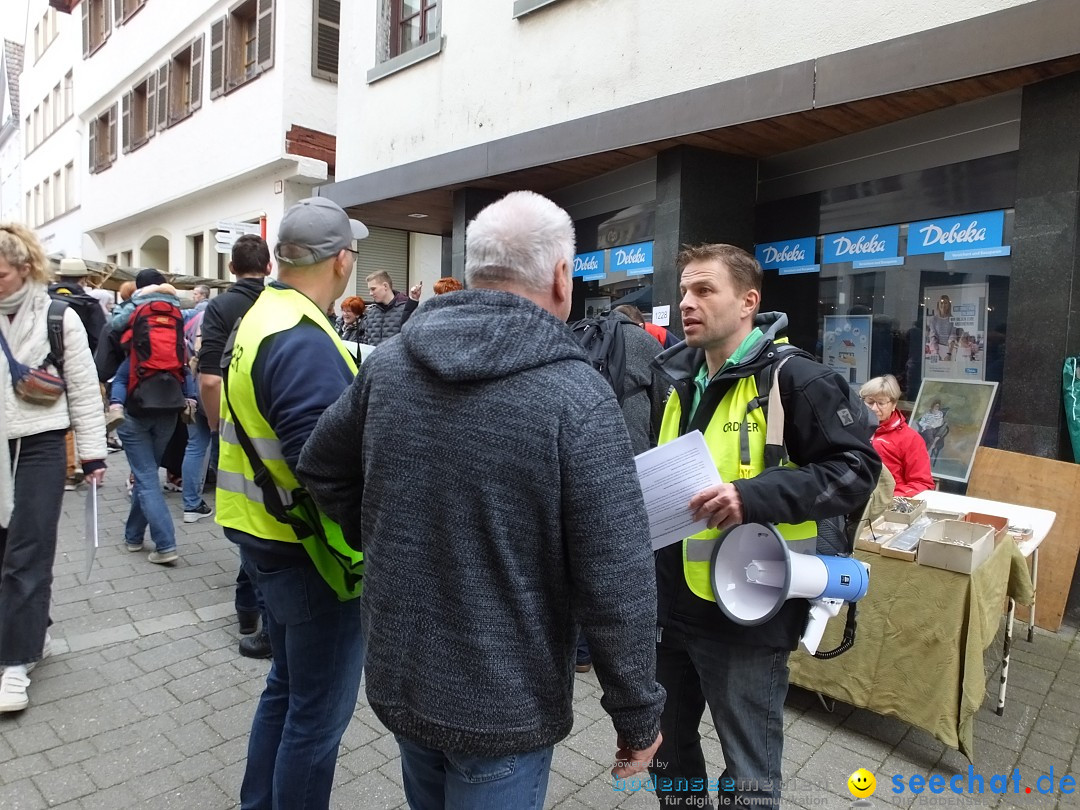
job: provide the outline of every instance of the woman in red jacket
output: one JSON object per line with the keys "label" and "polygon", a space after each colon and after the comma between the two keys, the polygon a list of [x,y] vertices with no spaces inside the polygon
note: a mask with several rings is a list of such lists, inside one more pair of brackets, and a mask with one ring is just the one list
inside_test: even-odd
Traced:
{"label": "woman in red jacket", "polygon": [[894,495],[908,497],[935,487],[930,462],[925,443],[918,433],[909,426],[902,413],[895,409],[900,396],[900,389],[896,378],[890,374],[869,380],[860,388],[860,395],[877,416],[880,423],[871,442],[896,481]]}

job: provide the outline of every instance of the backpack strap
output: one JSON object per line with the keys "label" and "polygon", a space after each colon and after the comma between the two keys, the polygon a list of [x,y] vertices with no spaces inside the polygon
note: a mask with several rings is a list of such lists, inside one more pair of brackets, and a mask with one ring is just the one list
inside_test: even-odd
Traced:
{"label": "backpack strap", "polygon": [[[742,466],[749,467],[751,462],[750,453],[748,419],[751,412],[758,408],[762,408],[766,424],[766,438],[764,450],[764,467],[782,466],[788,462],[788,455],[784,441],[785,417],[779,381],[780,370],[793,355],[789,355],[759,370],[755,376],[757,396],[748,403],[746,415],[740,427],[740,453]],[[778,355],[796,347],[786,344],[776,344],[776,351]]]}
{"label": "backpack strap", "polygon": [[64,347],[63,324],[64,313],[69,305],[63,301],[51,300],[49,306],[47,317],[47,327],[50,350],[46,360],[51,362],[57,369],[59,376],[63,377],[65,347]]}

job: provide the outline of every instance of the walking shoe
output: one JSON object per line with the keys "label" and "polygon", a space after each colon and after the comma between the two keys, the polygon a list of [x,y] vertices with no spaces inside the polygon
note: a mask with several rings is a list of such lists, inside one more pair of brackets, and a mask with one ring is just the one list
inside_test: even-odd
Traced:
{"label": "walking shoe", "polygon": [[202,518],[208,517],[213,514],[213,510],[205,501],[201,501],[199,505],[194,510],[185,510],[183,518],[183,523],[193,523]]}
{"label": "walking shoe", "polygon": [[106,441],[108,453],[114,453],[122,450],[123,446],[119,439],[112,436],[108,436]]}
{"label": "walking shoe", "polygon": [[586,673],[590,671],[592,667],[591,659],[586,659],[581,661],[577,661],[575,665],[575,671],[578,673]]}
{"label": "walking shoe", "polygon": [[169,473],[167,473],[166,481],[163,486],[163,490],[166,492],[182,492],[182,478]]}
{"label": "walking shoe", "polygon": [[148,559],[151,563],[160,564],[166,564],[174,562],[178,559],[178,554],[175,548],[164,551],[153,551],[148,554]]}
{"label": "walking shoe", "polygon": [[51,654],[51,646],[52,639],[48,632],[46,631],[41,660],[37,662],[32,662],[25,665],[27,673],[31,672],[38,664]]}
{"label": "walking shoe", "polygon": [[237,610],[237,616],[240,634],[246,636],[255,633],[258,628],[259,620],[259,615],[258,611]]}
{"label": "walking shoe", "polygon": [[105,424],[107,432],[111,431],[125,420],[125,413],[124,406],[118,403],[114,403],[109,405],[106,415],[106,419]]}
{"label": "walking shoe", "polygon": [[130,544],[125,541],[124,546],[126,550],[130,553],[134,553],[142,551],[144,547],[142,542],[135,544]]}
{"label": "walking shoe", "polygon": [[14,712],[24,710],[28,705],[27,688],[31,681],[26,673],[26,667],[21,665],[6,667],[0,679],[0,712]]}
{"label": "walking shoe", "polygon": [[251,658],[262,659],[270,658],[272,654],[272,649],[269,635],[265,630],[255,635],[246,637],[241,639],[238,646],[239,653],[243,656]]}

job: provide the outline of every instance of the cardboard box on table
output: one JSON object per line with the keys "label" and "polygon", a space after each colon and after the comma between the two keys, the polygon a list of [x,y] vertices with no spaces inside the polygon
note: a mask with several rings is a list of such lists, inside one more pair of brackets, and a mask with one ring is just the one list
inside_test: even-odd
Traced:
{"label": "cardboard box on table", "polygon": [[961,517],[962,520],[967,522],[991,527],[994,530],[995,536],[994,542],[995,546],[1008,536],[1009,522],[1008,518],[1000,516],[974,512],[970,512]]}
{"label": "cardboard box on table", "polygon": [[991,555],[995,546],[995,529],[989,526],[963,521],[944,520],[933,524],[924,531],[918,550],[918,563],[960,573],[971,574]]}
{"label": "cardboard box on table", "polygon": [[901,531],[907,528],[907,524],[887,520],[884,514],[863,528],[856,538],[855,549],[876,553],[880,553],[881,545],[889,540]]}

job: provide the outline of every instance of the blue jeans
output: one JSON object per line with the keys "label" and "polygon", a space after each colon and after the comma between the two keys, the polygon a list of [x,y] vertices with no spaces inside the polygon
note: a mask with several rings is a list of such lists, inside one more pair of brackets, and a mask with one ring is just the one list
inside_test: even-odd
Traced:
{"label": "blue jeans", "polygon": [[243,563],[265,599],[267,624],[272,646],[272,663],[250,732],[246,769],[241,789],[242,810],[323,810],[328,809],[340,741],[355,709],[361,679],[364,649],[359,599],[341,602],[311,564],[286,562],[271,565],[244,552]]}
{"label": "blue jeans", "polygon": [[177,416],[173,414],[146,416],[129,416],[116,428],[135,480],[129,515],[125,527],[125,543],[134,546],[142,543],[148,525],[156,549],[160,552],[173,550],[176,546],[175,531],[172,517],[163,495],[158,473],[166,448],[177,425]]}
{"label": "blue jeans", "polygon": [[201,404],[196,413],[195,421],[187,426],[188,439],[182,466],[182,501],[185,512],[195,510],[203,501],[202,493],[205,480],[207,457],[211,439],[211,431]]}
{"label": "blue jeans", "polygon": [[788,650],[747,646],[680,634],[665,628],[657,648],[656,679],[668,692],[661,720],[662,743],[655,756],[651,772],[655,775],[661,807],[708,807],[709,782],[698,730],[707,703],[723,750],[726,767],[719,780],[713,779],[713,790],[719,785],[721,806],[746,806],[746,799],[772,799],[778,807],[781,793],[783,732],[783,709],[788,686]]}
{"label": "blue jeans", "polygon": [[553,749],[549,747],[535,751],[497,757],[485,757],[454,752],[438,751],[407,740],[399,736],[397,740],[400,749],[405,794],[411,810],[502,810],[509,807],[518,810],[542,810],[545,800]]}

